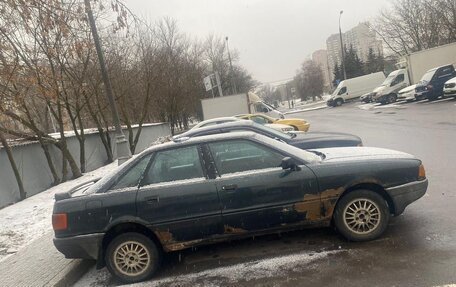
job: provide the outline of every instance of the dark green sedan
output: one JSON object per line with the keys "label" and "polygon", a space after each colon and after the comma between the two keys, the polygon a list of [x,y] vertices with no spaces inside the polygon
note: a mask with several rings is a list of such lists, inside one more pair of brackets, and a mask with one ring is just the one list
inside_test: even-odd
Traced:
{"label": "dark green sedan", "polygon": [[262,135],[249,132],[234,132],[191,138],[181,138],[176,141],[154,146],[143,152],[88,188],[56,195],[53,216],[53,225],[55,232],[54,245],[68,258],[90,258],[98,260],[98,267],[106,266],[113,275],[125,282],[138,282],[151,277],[159,266],[162,254],[195,246],[244,237],[312,226],[334,226],[347,240],[362,241],[377,239],[386,229],[390,216],[401,214],[408,205],[424,195],[428,184],[423,166],[420,160],[409,154],[380,148],[354,147],[335,148],[306,151]]}

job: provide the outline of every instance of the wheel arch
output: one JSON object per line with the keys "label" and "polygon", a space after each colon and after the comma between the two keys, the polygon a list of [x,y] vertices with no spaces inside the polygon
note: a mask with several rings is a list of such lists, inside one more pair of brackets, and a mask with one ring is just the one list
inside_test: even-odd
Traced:
{"label": "wheel arch", "polygon": [[162,253],[163,249],[164,251],[163,246],[158,238],[155,233],[144,225],[136,222],[122,222],[115,225],[111,226],[104,236],[102,242],[101,248],[99,249],[99,253],[97,263],[97,268],[105,267],[105,253],[108,246],[111,241],[117,236],[124,233],[131,232],[135,232],[144,235],[149,238],[155,243],[157,247]]}
{"label": "wheel arch", "polygon": [[367,182],[363,183],[358,183],[349,187],[344,190],[337,200],[335,207],[340,202],[341,198],[342,198],[351,192],[357,190],[361,189],[370,190],[377,193],[383,197],[387,203],[390,213],[391,214],[395,214],[395,208],[394,203],[392,199],[381,185],[377,183]]}

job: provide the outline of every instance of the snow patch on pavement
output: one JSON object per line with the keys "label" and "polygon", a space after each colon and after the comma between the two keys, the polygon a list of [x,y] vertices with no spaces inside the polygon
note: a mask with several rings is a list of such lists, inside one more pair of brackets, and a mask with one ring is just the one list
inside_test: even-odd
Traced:
{"label": "snow patch on pavement", "polygon": [[117,168],[118,164],[115,162],[108,165],[87,173],[80,178],[57,185],[17,203],[4,208],[0,210],[0,261],[15,253],[23,247],[48,232],[52,230],[52,225],[51,218],[54,201],[54,197],[55,193],[69,190],[77,185],[96,177],[100,177],[108,172]]}
{"label": "snow patch on pavement", "polygon": [[380,103],[377,103],[373,104],[368,104],[358,105],[357,107],[360,109],[365,110],[384,109],[392,108],[399,109],[405,109],[405,108],[402,103],[396,103],[392,104],[382,105]]}
{"label": "snow patch on pavement", "polygon": [[[310,268],[314,268],[318,265],[306,266],[317,261],[346,250],[339,249],[339,250],[324,251],[318,252],[304,252],[276,257],[256,260],[223,267],[214,268],[199,272],[169,277],[125,286],[145,287],[148,286],[164,286],[211,286],[230,285],[240,281],[249,281],[257,279],[277,277],[283,275],[291,271],[298,271],[301,267]],[[110,276],[106,269],[98,272],[94,267],[89,273],[74,285],[74,287],[91,286],[109,286]]]}
{"label": "snow patch on pavement", "polygon": [[304,109],[295,110],[284,112],[285,116],[286,115],[290,114],[303,112],[317,110],[327,108],[327,105],[325,104],[320,106]]}

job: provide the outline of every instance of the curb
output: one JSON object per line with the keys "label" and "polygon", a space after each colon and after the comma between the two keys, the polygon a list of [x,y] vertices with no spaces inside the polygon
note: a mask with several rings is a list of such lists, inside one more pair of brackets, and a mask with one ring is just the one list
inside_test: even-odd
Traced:
{"label": "curb", "polygon": [[289,111],[284,113],[285,115],[289,114],[298,113],[302,112],[311,111],[327,108],[327,105],[323,105],[325,106],[319,106],[311,108],[298,110],[293,111]]}
{"label": "curb", "polygon": [[70,286],[74,285],[84,274],[88,272],[91,267],[95,265],[96,261],[92,260],[72,259],[67,265],[64,269],[63,269],[50,280],[45,286],[61,287]]}

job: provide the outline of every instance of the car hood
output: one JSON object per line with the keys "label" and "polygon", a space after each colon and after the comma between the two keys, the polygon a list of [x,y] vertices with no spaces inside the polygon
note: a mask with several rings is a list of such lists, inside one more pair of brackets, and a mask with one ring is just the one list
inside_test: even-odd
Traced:
{"label": "car hood", "polygon": [[383,91],[384,89],[385,91],[386,86],[380,86],[378,87],[373,90],[373,93],[378,93]]}
{"label": "car hood", "polygon": [[416,84],[414,85],[412,85],[400,90],[398,93],[405,93],[409,92],[413,90],[415,90]]}
{"label": "car hood", "polygon": [[456,77],[454,77],[445,82],[445,84],[456,83]]}
{"label": "car hood", "polygon": [[403,152],[388,149],[371,147],[346,147],[342,148],[338,148],[316,149],[315,151],[319,152],[324,154],[324,161],[327,162],[345,161],[362,160],[389,159],[416,159],[414,156]]}

